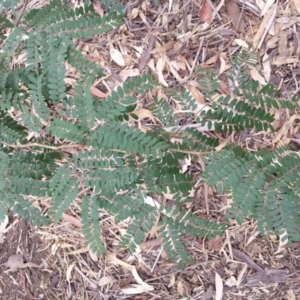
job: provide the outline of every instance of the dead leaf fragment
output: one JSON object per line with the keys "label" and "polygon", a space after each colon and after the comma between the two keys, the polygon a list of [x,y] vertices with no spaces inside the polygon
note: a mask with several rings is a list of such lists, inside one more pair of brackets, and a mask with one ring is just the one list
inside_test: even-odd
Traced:
{"label": "dead leaf fragment", "polygon": [[229,17],[231,19],[232,23],[233,26],[236,31],[240,33],[244,33],[245,32],[246,24],[244,20],[242,15],[243,13],[244,12],[240,11],[238,4],[233,0],[227,0],[225,3],[225,7]]}
{"label": "dead leaf fragment", "polygon": [[294,4],[298,13],[300,14],[300,1],[298,0],[294,0]]}
{"label": "dead leaf fragment", "polygon": [[151,111],[147,109],[142,108],[137,110],[136,109],[133,113],[138,117],[138,120],[142,120],[143,119],[148,118],[152,120],[152,122],[156,123],[155,117],[153,115]]}
{"label": "dead leaf fragment", "polygon": [[161,45],[163,46],[159,46],[154,49],[153,49],[151,53],[153,54],[160,53],[165,53],[170,50],[173,49],[176,42],[174,41],[171,41],[167,42],[168,43]]}
{"label": "dead leaf fragment", "polygon": [[92,2],[94,9],[102,18],[104,15],[104,11],[101,4],[98,2]]}
{"label": "dead leaf fragment", "polygon": [[130,19],[132,20],[136,18],[137,18],[137,17],[139,14],[139,8],[135,7],[137,8],[133,8],[130,13]]}
{"label": "dead leaf fragment", "polygon": [[276,65],[278,66],[286,64],[297,63],[299,62],[299,57],[277,57],[272,61],[272,65]]}
{"label": "dead leaf fragment", "polygon": [[117,64],[122,67],[126,66],[125,65],[125,61],[123,57],[123,56],[120,51],[114,48],[111,48],[110,51],[110,55],[112,60]]}
{"label": "dead leaf fragment", "polygon": [[198,103],[202,104],[206,104],[206,102],[203,95],[197,87],[189,84],[187,86],[192,95]]}
{"label": "dead leaf fragment", "polygon": [[98,89],[94,87],[91,88],[91,93],[92,95],[101,99],[105,99],[107,96],[106,94],[102,92]]}
{"label": "dead leaf fragment", "polygon": [[113,280],[110,276],[105,276],[101,278],[100,279],[98,282],[98,286],[101,287],[107,285],[112,285],[114,281]]}
{"label": "dead leaf fragment", "polygon": [[140,59],[139,68],[138,66],[139,72],[140,72],[145,68],[149,61],[151,56],[151,52],[154,46],[155,38],[152,34],[149,39],[148,46],[146,49],[144,49],[141,55]]}
{"label": "dead leaf fragment", "polygon": [[[296,298],[293,290],[291,289],[290,288],[287,292],[287,298],[285,299],[290,300],[296,300]],[[300,9],[299,12],[300,14]]]}
{"label": "dead leaf fragment", "polygon": [[218,252],[222,248],[223,244],[223,238],[219,237],[216,237],[216,238],[209,240],[207,244],[209,250],[212,250]]}
{"label": "dead leaf fragment", "polygon": [[186,296],[185,289],[183,283],[180,281],[178,281],[177,286],[177,290],[180,296]]}
{"label": "dead leaf fragment", "polygon": [[149,285],[142,280],[138,274],[135,266],[133,266],[117,258],[115,253],[108,253],[106,256],[107,261],[113,264],[122,266],[124,268],[129,271],[131,271],[134,278],[137,282],[139,284],[131,284],[129,288],[123,288],[122,291],[125,294],[139,294],[151,291],[154,289],[153,286]]}
{"label": "dead leaf fragment", "polygon": [[261,273],[265,271],[264,270],[252,260],[252,259],[242,252],[236,249],[232,249],[233,255],[237,260],[245,262],[248,266],[256,270]]}
{"label": "dead leaf fragment", "polygon": [[277,4],[275,4],[268,12],[264,17],[263,21],[261,23],[259,28],[254,37],[253,41],[253,45],[254,49],[260,49],[267,33],[268,33],[272,25],[277,12]]}
{"label": "dead leaf fragment", "polygon": [[16,255],[11,255],[8,259],[8,260],[4,265],[9,268],[10,268],[10,271],[13,272],[17,271],[18,268],[24,268],[29,267],[40,268],[43,266],[30,262],[24,263],[23,260],[23,256],[20,254],[14,254]]}
{"label": "dead leaf fragment", "polygon": [[214,293],[212,285],[209,285],[209,286],[206,291],[202,294],[202,299],[207,300],[212,299],[213,297],[213,291]]}
{"label": "dead leaf fragment", "polygon": [[200,8],[199,15],[199,20],[208,24],[212,24],[211,23],[213,19],[212,8],[209,2],[209,0],[204,0],[203,3],[202,7]]}
{"label": "dead leaf fragment", "polygon": [[163,56],[159,58],[156,65],[156,69],[159,82],[163,85],[167,87],[168,87],[168,83],[165,80],[163,75],[163,71],[165,66],[166,61],[166,57],[164,56]]}
{"label": "dead leaf fragment", "polygon": [[217,300],[221,300],[223,297],[223,283],[222,279],[218,273],[216,271],[215,276],[215,283],[216,295],[215,299]]}
{"label": "dead leaf fragment", "polygon": [[0,224],[0,242],[1,244],[4,240],[4,235],[7,231],[9,229],[6,229],[6,228],[8,224],[9,220],[7,215],[6,214],[4,219]]}
{"label": "dead leaf fragment", "polygon": [[285,31],[281,31],[280,33],[280,37],[278,45],[278,51],[281,57],[286,57],[287,55],[287,48],[288,50],[287,43],[287,35]]}
{"label": "dead leaf fragment", "polygon": [[259,74],[259,73],[256,68],[252,65],[248,65],[248,66],[250,69],[250,73],[253,80],[258,81],[261,85],[265,85],[267,84],[263,76]]}

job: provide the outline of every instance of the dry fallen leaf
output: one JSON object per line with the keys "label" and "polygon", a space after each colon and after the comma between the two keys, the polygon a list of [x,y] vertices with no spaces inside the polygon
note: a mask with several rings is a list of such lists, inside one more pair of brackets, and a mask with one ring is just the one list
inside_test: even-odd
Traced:
{"label": "dry fallen leaf", "polygon": [[219,237],[215,237],[217,238],[214,238],[208,241],[207,245],[209,250],[212,250],[218,252],[222,248],[223,244],[223,238]]}
{"label": "dry fallen leaf", "polygon": [[125,69],[123,70],[119,73],[119,75],[120,77],[123,82],[127,80],[128,78],[133,77],[140,75],[140,73],[138,69]]}
{"label": "dry fallen leaf", "polygon": [[193,97],[198,103],[202,104],[206,104],[206,102],[203,95],[197,87],[189,84],[188,83],[187,87],[191,93]]}
{"label": "dry fallen leaf", "polygon": [[[290,290],[287,290],[287,296],[286,294],[287,298],[285,299],[290,300],[296,300],[296,297],[293,290],[292,289],[288,289]],[[300,14],[300,11],[299,12]]]}
{"label": "dry fallen leaf", "polygon": [[100,279],[98,282],[98,286],[101,287],[107,285],[111,286],[113,284],[114,280],[113,281],[112,277],[108,276],[105,276],[101,278]]}
{"label": "dry fallen leaf", "polygon": [[179,295],[183,297],[184,296],[186,296],[185,289],[183,283],[179,280],[177,284],[177,291]]}
{"label": "dry fallen leaf", "polygon": [[267,82],[271,81],[270,80],[271,74],[271,65],[269,55],[266,53],[265,53],[262,59],[263,70],[263,74],[266,81]]}
{"label": "dry fallen leaf", "polygon": [[72,263],[72,264],[68,266],[66,273],[66,278],[69,283],[70,283],[72,271],[75,265],[75,263]]}
{"label": "dry fallen leaf", "polygon": [[250,73],[253,80],[258,81],[261,85],[265,85],[267,84],[263,76],[259,74],[259,73],[255,67],[251,65],[248,65],[248,66],[250,69]]}
{"label": "dry fallen leaf", "polygon": [[278,66],[286,64],[298,63],[299,61],[299,57],[277,57],[272,61],[272,65],[276,65]]}
{"label": "dry fallen leaf", "polygon": [[91,93],[92,95],[101,99],[105,99],[107,96],[106,94],[102,92],[98,89],[94,87],[91,88]]}
{"label": "dry fallen leaf", "polygon": [[238,4],[233,0],[227,0],[225,3],[225,7],[229,17],[231,19],[232,23],[233,26],[236,31],[240,33],[244,33],[245,32],[246,24],[243,18],[243,13],[244,12],[240,11]]}
{"label": "dry fallen leaf", "polygon": [[92,2],[94,9],[102,18],[104,15],[104,11],[101,4],[98,2]]}
{"label": "dry fallen leaf", "polygon": [[209,2],[209,0],[204,0],[201,9],[200,7],[199,15],[199,19],[201,22],[205,22],[210,25],[213,19],[212,8]]}
{"label": "dry fallen leaf", "polygon": [[223,283],[222,279],[218,273],[216,271],[215,276],[215,285],[216,295],[215,299],[217,300],[221,300],[223,297]]}
{"label": "dry fallen leaf", "polygon": [[260,49],[267,33],[268,33],[272,25],[273,25],[274,19],[277,13],[277,4],[275,4],[268,12],[261,23],[259,28],[254,37],[253,41],[253,45],[254,49]]}
{"label": "dry fallen leaf", "polygon": [[137,110],[136,109],[133,113],[138,117],[138,120],[141,120],[147,118],[151,119],[153,123],[156,123],[155,117],[153,115],[151,111],[147,109],[142,108]]}
{"label": "dry fallen leaf", "polygon": [[232,249],[233,255],[237,260],[245,262],[248,266],[258,271],[259,272],[264,272],[264,270],[258,265],[249,257],[244,253],[236,249]]}
{"label": "dry fallen leaf", "polygon": [[117,64],[122,67],[126,66],[125,65],[125,61],[123,57],[123,56],[120,51],[114,48],[110,48],[110,55],[112,60]]}
{"label": "dry fallen leaf", "polygon": [[165,80],[163,75],[163,71],[165,66],[166,61],[166,57],[164,56],[160,57],[157,61],[156,68],[157,75],[158,77],[158,81],[163,85],[167,87],[168,87],[168,83]]}
{"label": "dry fallen leaf", "polygon": [[151,52],[153,48],[155,40],[155,37],[152,35],[151,35],[148,42],[148,47],[145,49],[143,51],[140,58],[139,68],[138,66],[139,72],[140,72],[145,68],[149,61],[151,56]]}
{"label": "dry fallen leaf", "polygon": [[7,228],[8,222],[9,220],[7,215],[6,214],[4,219],[0,224],[0,243],[4,242],[5,238],[4,240],[4,235],[7,231],[6,226]]}
{"label": "dry fallen leaf", "polygon": [[202,295],[202,299],[207,300],[212,299],[213,297],[213,293],[214,291],[212,285],[209,285],[207,289]]}
{"label": "dry fallen leaf", "polygon": [[153,286],[149,285],[142,280],[138,274],[135,266],[133,266],[117,258],[115,253],[108,253],[106,256],[107,261],[113,264],[122,266],[123,267],[127,270],[132,272],[132,274],[134,278],[137,282],[139,284],[131,284],[129,288],[123,288],[122,291],[125,294],[139,294],[151,291],[154,289]]}
{"label": "dry fallen leaf", "polygon": [[293,0],[294,2],[294,4],[298,13],[300,14],[300,1],[298,0]]}
{"label": "dry fallen leaf", "polygon": [[157,47],[151,51],[152,54],[163,53],[165,53],[170,50],[173,49],[176,42],[174,41],[171,41],[167,42],[167,43]]}
{"label": "dry fallen leaf", "polygon": [[136,7],[132,9],[130,13],[130,19],[133,20],[139,15],[139,9],[140,8]]}
{"label": "dry fallen leaf", "polygon": [[287,48],[288,50],[287,43],[287,36],[286,32],[282,30],[280,33],[280,37],[278,45],[278,51],[280,56],[282,57],[286,57],[287,55]]}
{"label": "dry fallen leaf", "polygon": [[14,254],[16,255],[11,255],[8,259],[8,260],[4,265],[9,268],[10,268],[10,271],[13,272],[17,271],[18,268],[24,268],[29,267],[40,268],[43,266],[30,262],[24,263],[23,260],[23,256],[20,254]]}

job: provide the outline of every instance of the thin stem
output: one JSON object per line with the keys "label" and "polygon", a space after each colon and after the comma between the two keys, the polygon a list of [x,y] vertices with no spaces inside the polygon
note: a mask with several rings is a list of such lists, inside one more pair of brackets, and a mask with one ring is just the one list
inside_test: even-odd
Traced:
{"label": "thin stem", "polygon": [[68,148],[82,148],[83,145],[81,144],[74,144],[66,145],[54,146],[37,143],[25,144],[14,145],[3,142],[2,142],[5,146],[17,149],[21,148],[25,148],[36,147],[49,149],[54,150],[60,150]]}
{"label": "thin stem", "polygon": [[169,151],[174,152],[182,153],[186,154],[197,155],[208,155],[212,153],[213,151],[204,152],[192,151],[186,150],[182,150],[170,148],[169,150],[168,148]]}

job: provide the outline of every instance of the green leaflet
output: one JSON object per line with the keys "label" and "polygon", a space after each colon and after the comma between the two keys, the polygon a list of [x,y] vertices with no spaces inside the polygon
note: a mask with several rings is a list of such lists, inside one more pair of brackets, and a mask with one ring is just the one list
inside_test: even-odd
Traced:
{"label": "green leaflet", "polygon": [[59,168],[54,175],[50,181],[49,185],[52,192],[52,205],[49,213],[54,215],[54,222],[57,222],[61,217],[63,213],[71,204],[75,199],[77,195],[78,191],[78,184],[76,179],[71,177],[71,171],[66,168],[68,167],[64,166]]}
{"label": "green leaflet", "polygon": [[106,250],[100,238],[100,232],[99,215],[98,211],[99,205],[96,197],[89,197],[85,196],[83,198],[81,210],[82,228],[84,235],[88,242],[91,250],[97,255],[106,252]]}

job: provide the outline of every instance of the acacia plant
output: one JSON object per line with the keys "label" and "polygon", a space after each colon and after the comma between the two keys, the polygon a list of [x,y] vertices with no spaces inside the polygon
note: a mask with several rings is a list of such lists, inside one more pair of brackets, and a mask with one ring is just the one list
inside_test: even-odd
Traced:
{"label": "acacia plant", "polygon": [[[151,110],[162,125],[151,131],[143,132],[134,125],[136,104],[146,92],[156,88],[158,84],[154,77],[147,73],[130,79],[116,87],[104,102],[94,98],[90,92],[95,80],[104,76],[103,70],[88,60],[75,48],[74,39],[88,39],[117,27],[124,22],[122,13],[108,12],[103,18],[95,13],[91,5],[74,9],[65,1],[53,0],[41,9],[22,10],[13,21],[1,16],[0,21],[2,40],[0,58],[0,195],[0,222],[9,209],[25,217],[38,226],[52,221],[57,222],[75,199],[81,203],[81,218],[84,234],[92,251],[98,254],[105,252],[106,248],[100,237],[101,232],[98,209],[104,209],[114,217],[117,223],[130,217],[132,221],[121,243],[133,254],[153,226],[157,226],[170,259],[183,266],[191,260],[181,240],[181,235],[186,234],[211,238],[222,234],[227,227],[226,222],[221,223],[201,218],[186,209],[193,187],[193,174],[182,172],[179,162],[190,156],[201,155],[208,165],[201,179],[210,185],[217,185],[219,193],[225,191],[232,200],[229,217],[237,219],[241,224],[244,218],[252,217],[258,220],[259,228],[264,235],[274,232],[293,240],[299,240],[299,178],[296,167],[300,161],[297,153],[283,148],[272,152],[264,151],[252,155],[234,145],[216,153],[219,141],[199,131],[199,127],[222,132],[240,131],[250,127],[259,130],[272,130],[273,115],[267,112],[267,108],[279,108],[294,109],[294,103],[280,98],[275,90],[269,85],[261,89],[257,82],[250,80],[247,65],[257,63],[256,55],[244,50],[234,58],[228,80],[232,87],[232,96],[219,96],[219,80],[215,74],[207,70],[198,70],[199,79],[207,104],[201,108],[186,88],[181,87],[177,90],[167,90],[168,99],[154,99]],[[66,62],[81,72],[74,88],[75,96],[69,94],[71,87],[66,84]],[[51,209],[42,212],[31,203],[44,199],[51,198]],[[171,205],[164,206],[157,196],[164,196],[172,200]],[[76,149],[76,154],[66,155],[66,148]],[[26,57],[25,63],[15,63],[21,55]],[[186,120],[190,121],[188,126],[181,125]],[[6,5],[2,9],[14,9]],[[185,113],[175,113],[179,109]]]}

